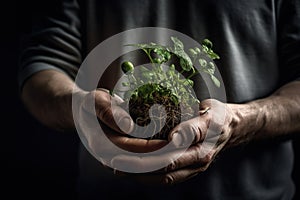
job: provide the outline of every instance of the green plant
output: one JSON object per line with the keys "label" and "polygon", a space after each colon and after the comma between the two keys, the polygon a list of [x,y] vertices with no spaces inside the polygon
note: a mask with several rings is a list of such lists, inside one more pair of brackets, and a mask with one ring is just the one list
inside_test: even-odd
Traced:
{"label": "green plant", "polygon": [[[204,39],[201,44],[201,48],[197,47],[188,49],[188,54],[184,48],[184,44],[177,37],[170,37],[174,46],[164,46],[156,43],[130,44],[126,45],[136,47],[146,54],[150,62],[150,67],[142,65],[137,68],[129,61],[122,62],[121,68],[127,77],[127,81],[122,82],[122,85],[127,88],[124,97],[125,102],[129,104],[129,112],[134,121],[141,126],[147,126],[151,121],[151,119],[155,121],[155,128],[148,139],[158,138],[167,139],[169,133],[177,124],[194,116],[198,108],[199,100],[193,92],[193,88],[194,83],[192,77],[201,72],[208,74],[215,85],[220,88],[220,82],[215,76],[215,65],[212,60],[221,58],[212,50],[213,45],[210,40]],[[162,112],[161,109],[151,110],[151,107],[156,104],[163,105],[166,112]],[[194,67],[195,63],[199,65],[200,72]],[[165,120],[165,124],[161,124],[161,120]]]}

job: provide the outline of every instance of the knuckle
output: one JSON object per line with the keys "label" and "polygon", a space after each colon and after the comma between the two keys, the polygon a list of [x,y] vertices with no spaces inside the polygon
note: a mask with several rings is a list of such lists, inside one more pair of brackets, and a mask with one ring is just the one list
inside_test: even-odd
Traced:
{"label": "knuckle", "polygon": [[202,156],[203,158],[202,153],[200,147],[198,146],[195,150],[194,159],[197,163],[201,162]]}
{"label": "knuckle", "polygon": [[96,113],[97,115],[101,120],[106,119],[110,121],[112,119],[109,119],[111,114],[110,109],[109,107],[104,107],[100,109],[96,109]]}
{"label": "knuckle", "polygon": [[228,140],[230,136],[229,132],[225,131],[222,131],[218,139],[217,144],[219,145],[227,141]]}
{"label": "knuckle", "polygon": [[197,131],[195,131],[194,138],[194,143],[198,142],[204,139],[204,134],[205,132],[202,126],[198,126],[197,129]]}
{"label": "knuckle", "polygon": [[213,153],[212,152],[208,152],[203,158],[202,160],[204,161],[202,162],[207,164],[211,162],[213,157]]}
{"label": "knuckle", "polygon": [[169,174],[165,175],[162,179],[162,183],[165,185],[170,185],[174,183],[174,177],[172,175]]}
{"label": "knuckle", "polygon": [[166,167],[165,171],[167,172],[168,171],[172,171],[176,169],[177,167],[177,161],[175,160],[171,160],[169,165]]}
{"label": "knuckle", "polygon": [[[190,123],[183,122],[183,123],[179,131],[180,131],[184,141],[185,141],[185,144],[190,143],[194,144],[202,140],[203,140],[204,135],[207,128],[199,119],[195,118],[193,122],[188,122]],[[198,121],[195,121],[196,120]]]}
{"label": "knuckle", "polygon": [[212,103],[210,102],[214,100],[212,99],[207,99],[202,101],[201,100],[200,107],[201,108],[205,108],[209,106],[211,106]]}

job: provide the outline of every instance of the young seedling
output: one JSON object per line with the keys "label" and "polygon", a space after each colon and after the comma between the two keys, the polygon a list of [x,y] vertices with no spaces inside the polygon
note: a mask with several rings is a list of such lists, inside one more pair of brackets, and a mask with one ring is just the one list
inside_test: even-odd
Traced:
{"label": "young seedling", "polygon": [[[193,87],[194,83],[192,77],[201,72],[208,74],[215,85],[220,88],[220,82],[215,76],[215,64],[211,61],[220,58],[212,49],[213,45],[210,40],[204,39],[201,44],[201,48],[197,47],[188,49],[188,54],[184,48],[184,44],[176,37],[170,37],[174,46],[165,46],[155,43],[129,44],[127,45],[136,47],[146,54],[152,67],[139,66],[138,70],[131,61],[126,61],[121,64],[122,71],[126,74],[128,80],[121,83],[128,88],[124,96],[124,100],[129,107],[129,113],[137,125],[145,127],[153,120],[155,125],[154,130],[146,130],[151,132],[149,139],[153,139],[158,138],[163,139],[167,139],[171,130],[182,121],[188,120],[197,114],[199,104],[199,100],[193,92]],[[159,107],[153,108],[156,104],[164,106],[164,111]],[[200,71],[195,68],[195,63],[200,67]],[[145,133],[140,134],[145,136]]]}

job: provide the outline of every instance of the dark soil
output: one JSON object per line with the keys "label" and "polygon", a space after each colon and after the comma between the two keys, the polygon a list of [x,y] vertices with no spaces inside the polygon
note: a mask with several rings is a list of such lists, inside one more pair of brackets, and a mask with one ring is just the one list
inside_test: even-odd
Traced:
{"label": "dark soil", "polygon": [[181,114],[180,105],[173,102],[170,96],[160,96],[157,92],[153,92],[153,100],[149,103],[145,103],[144,99],[140,97],[134,100],[130,98],[129,105],[129,112],[132,118],[136,124],[142,127],[145,127],[149,125],[151,121],[151,117],[152,118],[153,125],[146,129],[147,133],[137,133],[142,135],[140,137],[151,139],[167,139],[170,132],[173,128],[181,122]]}

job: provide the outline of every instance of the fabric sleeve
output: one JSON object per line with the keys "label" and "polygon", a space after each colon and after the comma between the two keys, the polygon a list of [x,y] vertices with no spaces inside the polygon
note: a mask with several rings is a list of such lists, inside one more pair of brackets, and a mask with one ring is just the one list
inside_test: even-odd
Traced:
{"label": "fabric sleeve", "polygon": [[76,0],[45,0],[43,1],[34,1],[34,5],[31,12],[32,20],[30,31],[22,35],[20,41],[19,67],[18,72],[18,82],[20,90],[28,78],[35,73],[47,69],[54,69],[65,73],[74,79],[75,77],[81,62],[81,39],[79,13],[79,7]]}
{"label": "fabric sleeve", "polygon": [[282,83],[284,83],[295,80],[300,80],[300,0],[279,0],[277,6],[277,15],[278,27],[277,25],[278,33],[278,50],[281,74],[282,75],[281,79]]}

